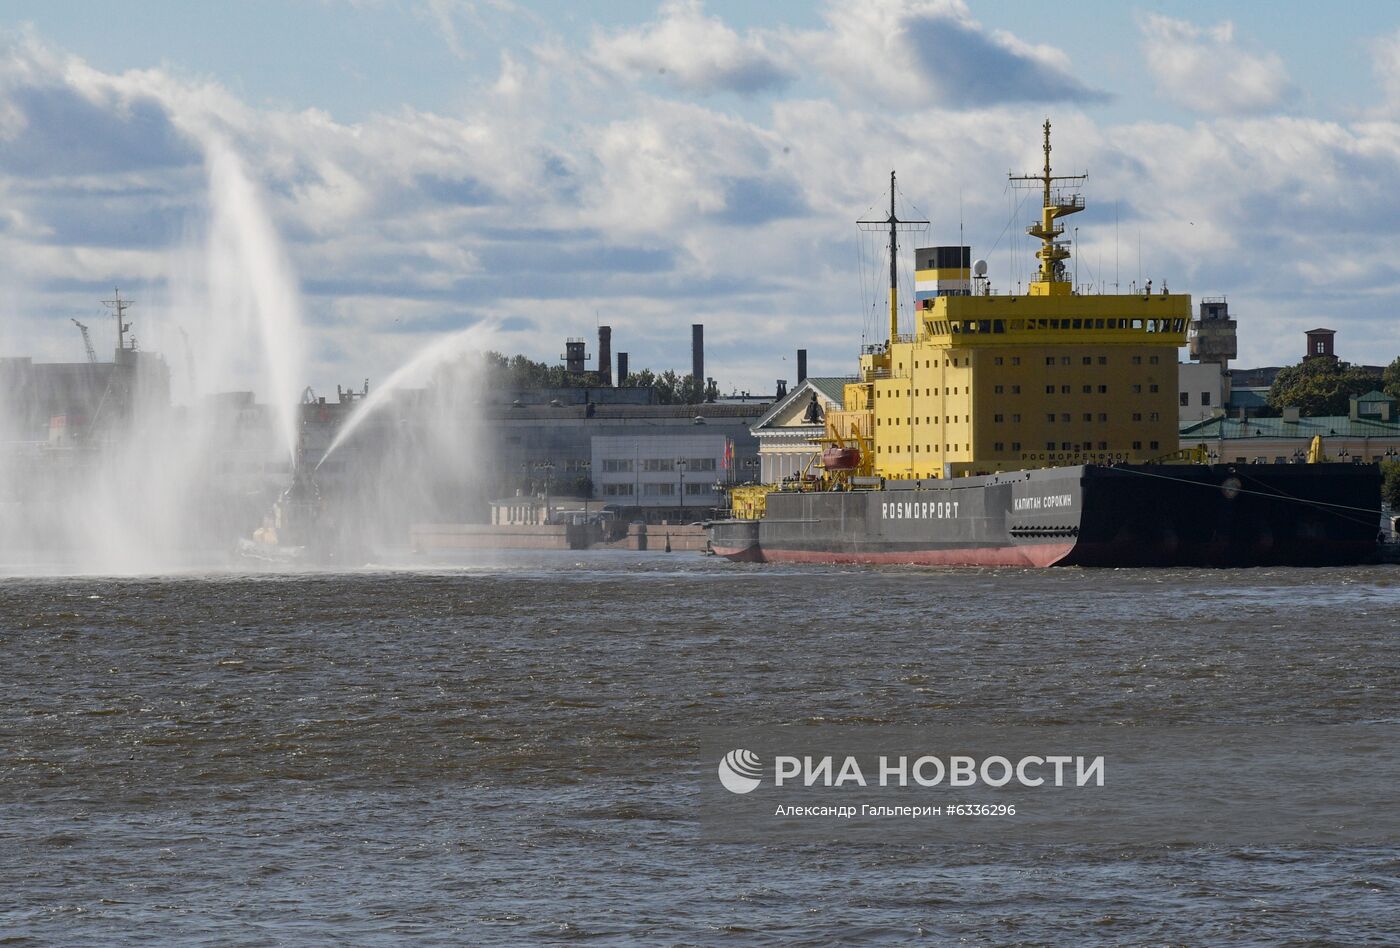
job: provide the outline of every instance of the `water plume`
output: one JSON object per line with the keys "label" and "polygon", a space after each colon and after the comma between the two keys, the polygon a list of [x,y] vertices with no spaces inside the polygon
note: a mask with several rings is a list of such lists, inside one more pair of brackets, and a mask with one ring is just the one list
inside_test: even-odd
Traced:
{"label": "water plume", "polygon": [[[0,462],[0,546],[11,569],[135,573],[227,564],[238,536],[254,527],[266,505],[290,475],[298,442],[297,391],[303,372],[301,309],[296,281],[261,194],[232,148],[220,140],[206,141],[207,211],[191,238],[170,253],[169,297],[164,309],[148,296],[125,314],[145,339],[154,331],[168,342],[180,336],[183,371],[171,373],[164,357],[129,344],[115,351],[114,359],[45,375],[20,367],[5,378],[5,420],[23,429],[6,432],[9,450]],[[63,414],[50,418],[46,409],[54,387],[62,388]]]}
{"label": "water plume", "polygon": [[316,465],[318,469],[343,443],[349,439],[379,407],[414,380],[421,380],[426,373],[459,359],[467,353],[482,350],[495,330],[494,324],[480,323],[458,332],[435,340],[426,345],[375,388],[373,392],[357,404],[356,408],[342,425]]}

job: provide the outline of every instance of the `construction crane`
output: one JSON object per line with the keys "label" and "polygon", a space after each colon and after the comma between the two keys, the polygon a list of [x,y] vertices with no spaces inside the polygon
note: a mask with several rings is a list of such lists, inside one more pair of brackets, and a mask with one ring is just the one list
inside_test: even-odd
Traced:
{"label": "construction crane", "polygon": [[91,364],[96,364],[98,360],[92,343],[90,337],[88,326],[79,321],[75,318],[72,318],[72,322],[79,328],[83,341],[88,361]]}

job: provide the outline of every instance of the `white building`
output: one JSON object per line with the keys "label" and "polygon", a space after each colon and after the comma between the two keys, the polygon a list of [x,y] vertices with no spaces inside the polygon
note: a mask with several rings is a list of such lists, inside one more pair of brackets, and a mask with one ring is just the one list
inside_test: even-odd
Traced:
{"label": "white building", "polygon": [[817,468],[820,447],[816,440],[825,432],[825,415],[827,411],[842,409],[844,395],[844,386],[853,379],[841,377],[813,377],[807,379],[772,406],[750,429],[759,442],[760,480],[766,484],[776,484],[788,477],[797,476]]}
{"label": "white building", "polygon": [[1178,371],[1179,406],[1179,426],[1184,426],[1207,420],[1222,413],[1230,398],[1230,375],[1221,364],[1188,362],[1179,364]]}
{"label": "white building", "polygon": [[591,470],[595,497],[608,505],[630,508],[648,508],[649,519],[683,520],[705,516],[722,501],[720,487],[735,480],[737,473],[730,469],[733,460],[730,439],[723,434],[697,433],[683,435],[594,436],[591,440]]}

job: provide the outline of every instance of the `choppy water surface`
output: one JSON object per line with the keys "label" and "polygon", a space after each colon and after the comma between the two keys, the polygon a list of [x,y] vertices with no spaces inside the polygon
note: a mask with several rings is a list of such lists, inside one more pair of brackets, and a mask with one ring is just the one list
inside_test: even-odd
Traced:
{"label": "choppy water surface", "polygon": [[1388,850],[1264,851],[973,849],[900,837],[875,845],[712,844],[699,841],[691,736],[702,725],[789,723],[1238,723],[1400,721],[1400,570],[1102,571],[949,571],[750,567],[683,555],[521,554],[489,564],[346,574],[12,579],[0,582],[6,668],[0,691],[0,939],[23,942],[290,941],[495,943],[571,940],[707,943],[740,934],[815,944],[838,938],[988,942],[1308,943],[1382,941],[1400,930],[1400,854]]}

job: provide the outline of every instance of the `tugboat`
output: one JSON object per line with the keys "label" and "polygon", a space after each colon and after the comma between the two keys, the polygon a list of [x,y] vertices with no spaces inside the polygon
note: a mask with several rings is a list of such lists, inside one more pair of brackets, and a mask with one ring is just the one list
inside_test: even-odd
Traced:
{"label": "tugboat", "polygon": [[919,223],[897,218],[893,173],[888,219],[860,223],[889,229],[889,338],[862,350],[858,378],[845,386],[842,409],[826,412],[819,476],[782,485],[738,487],[731,493],[732,518],[709,523],[711,550],[735,560],[1007,566],[1218,566],[1351,564],[1376,562],[1381,480],[1376,464],[1217,464],[1203,451],[1178,450],[1177,349],[1186,344],[1191,297],[1146,285],[1129,293],[1082,292],[1069,279],[1062,219],[1086,208],[1078,187],[1088,175],[1054,175],[1047,120],[1040,173],[1012,176],[1012,183],[1040,191],[1041,218],[1026,231],[1041,242],[1035,281],[1013,295],[994,292],[983,261],[973,262],[967,245],[917,249],[915,331],[902,334],[898,323],[897,232]]}

